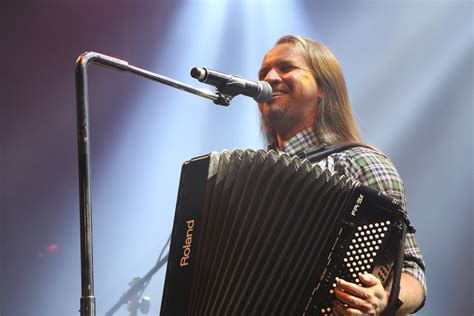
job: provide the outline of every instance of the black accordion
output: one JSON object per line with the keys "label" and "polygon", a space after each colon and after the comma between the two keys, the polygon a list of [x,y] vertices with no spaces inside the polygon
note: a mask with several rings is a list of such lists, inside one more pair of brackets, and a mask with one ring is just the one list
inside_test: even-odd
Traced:
{"label": "black accordion", "polygon": [[200,156],[183,163],[160,315],[332,315],[333,290],[336,276],[359,284],[358,274],[368,272],[374,274],[384,283],[389,277],[400,246],[401,228],[404,214],[396,202],[379,192],[346,177],[331,173],[305,160],[272,151],[236,150]]}

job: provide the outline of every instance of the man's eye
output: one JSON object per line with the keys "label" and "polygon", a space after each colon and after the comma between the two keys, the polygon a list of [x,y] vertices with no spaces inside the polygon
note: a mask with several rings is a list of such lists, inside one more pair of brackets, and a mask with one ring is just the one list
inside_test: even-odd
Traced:
{"label": "man's eye", "polygon": [[290,65],[287,65],[280,67],[280,70],[285,73],[289,72],[295,69],[295,67]]}

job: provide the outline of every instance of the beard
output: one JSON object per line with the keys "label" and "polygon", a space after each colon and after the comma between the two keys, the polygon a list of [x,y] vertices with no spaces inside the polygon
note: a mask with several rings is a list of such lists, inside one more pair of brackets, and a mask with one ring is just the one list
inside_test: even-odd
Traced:
{"label": "beard", "polygon": [[270,105],[270,108],[264,113],[260,111],[260,124],[261,132],[267,146],[272,144],[275,140],[275,133],[279,126],[284,120],[288,112],[288,107],[284,106]]}
{"label": "beard", "polygon": [[282,123],[288,112],[288,106],[284,106],[278,105],[272,104],[274,105],[270,105],[270,107],[266,113],[261,115],[263,116],[262,117],[272,128],[273,129]]}

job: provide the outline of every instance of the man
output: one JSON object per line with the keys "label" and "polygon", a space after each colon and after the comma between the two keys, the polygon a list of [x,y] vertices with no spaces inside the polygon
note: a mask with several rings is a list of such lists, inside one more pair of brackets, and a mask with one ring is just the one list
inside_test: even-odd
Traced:
{"label": "man", "polygon": [[[338,63],[331,51],[322,44],[306,38],[290,35],[281,38],[265,56],[259,74],[259,79],[269,82],[273,89],[273,96],[268,102],[258,104],[262,118],[262,125],[269,147],[293,155],[298,155],[325,144],[341,144],[356,143],[363,144],[353,116],[344,79]],[[367,146],[358,146],[332,155],[317,163],[322,167],[351,177],[367,185],[379,190],[396,199],[405,211],[406,207],[404,188],[398,173],[388,158],[382,153]],[[362,286],[338,279],[335,293],[337,300],[333,303],[337,315],[380,315],[387,306],[390,287],[382,284],[378,278],[371,274],[359,275]],[[402,303],[397,314],[403,315],[421,308],[426,294],[426,286],[423,260],[412,234],[408,234],[405,244],[405,257],[399,297]]]}

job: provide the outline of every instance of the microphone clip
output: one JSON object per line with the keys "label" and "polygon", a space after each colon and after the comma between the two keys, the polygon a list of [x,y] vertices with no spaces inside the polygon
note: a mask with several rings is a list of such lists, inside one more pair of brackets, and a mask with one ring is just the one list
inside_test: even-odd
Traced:
{"label": "microphone clip", "polygon": [[225,106],[229,106],[231,101],[235,96],[236,95],[227,94],[222,92],[220,88],[221,87],[216,87],[216,94],[218,98],[214,100],[213,101],[214,104]]}
{"label": "microphone clip", "polygon": [[[216,94],[219,98],[213,101],[216,104],[226,106],[230,105],[231,100],[237,95],[241,94],[241,90],[245,87],[242,83],[232,77],[231,79],[227,81],[220,84],[214,84],[216,89]],[[239,77],[234,77],[237,78]]]}

